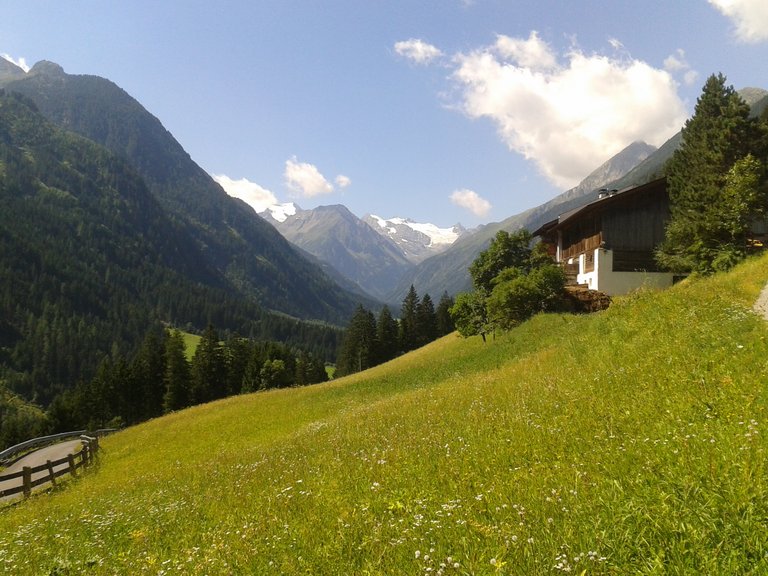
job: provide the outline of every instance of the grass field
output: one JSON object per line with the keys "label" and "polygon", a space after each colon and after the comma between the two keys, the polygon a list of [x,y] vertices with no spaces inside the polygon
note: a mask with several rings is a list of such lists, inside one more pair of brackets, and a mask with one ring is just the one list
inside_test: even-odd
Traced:
{"label": "grass field", "polygon": [[768,258],[751,260],[728,275],[685,282],[661,293],[644,292],[617,300],[609,310],[592,316],[543,315],[485,344],[477,338],[463,340],[454,335],[367,372],[322,385],[241,396],[190,409],[137,426],[103,440],[99,466],[62,489],[0,512],[0,571],[15,574],[717,574],[768,574],[768,479],[766,472],[766,383],[768,371],[768,325],[750,310],[768,276]]}

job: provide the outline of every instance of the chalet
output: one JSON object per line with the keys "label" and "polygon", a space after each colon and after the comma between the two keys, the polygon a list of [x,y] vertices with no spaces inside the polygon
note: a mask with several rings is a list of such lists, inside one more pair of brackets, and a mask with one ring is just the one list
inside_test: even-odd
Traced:
{"label": "chalet", "polygon": [[672,273],[661,271],[654,260],[654,251],[664,238],[666,224],[670,215],[666,179],[662,178],[643,185],[619,191],[602,191],[596,200],[543,225],[532,234],[541,238],[557,261],[563,264],[570,277],[575,277],[576,283],[585,285],[592,290],[598,290],[611,296],[625,294],[641,286],[664,287],[670,286],[676,278]]}

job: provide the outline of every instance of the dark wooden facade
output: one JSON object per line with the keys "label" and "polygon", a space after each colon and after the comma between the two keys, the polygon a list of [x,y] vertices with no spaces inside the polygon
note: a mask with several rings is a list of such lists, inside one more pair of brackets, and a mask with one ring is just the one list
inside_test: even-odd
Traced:
{"label": "dark wooden facade", "polygon": [[546,224],[534,233],[550,246],[552,251],[556,253],[559,246],[559,260],[565,263],[584,254],[586,258],[585,271],[590,271],[595,249],[602,248],[613,251],[613,272],[634,271],[654,272],[659,270],[654,259],[654,251],[664,238],[665,227],[670,215],[668,194],[666,188],[666,180],[662,178],[641,186],[612,193]]}

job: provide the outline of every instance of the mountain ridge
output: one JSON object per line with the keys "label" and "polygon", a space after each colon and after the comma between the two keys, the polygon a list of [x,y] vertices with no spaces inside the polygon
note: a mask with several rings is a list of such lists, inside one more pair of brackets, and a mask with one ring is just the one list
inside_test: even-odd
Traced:
{"label": "mountain ridge", "polygon": [[266,308],[299,318],[344,323],[361,300],[359,295],[344,290],[318,266],[307,259],[242,201],[230,197],[212,178],[196,164],[160,121],[124,90],[111,81],[97,76],[68,74],[57,64],[41,60],[23,77],[3,80],[2,84],[8,90],[19,92],[31,99],[42,113],[55,124],[91,139],[128,160],[145,180],[154,196],[195,241],[207,264],[215,268],[244,293]]}

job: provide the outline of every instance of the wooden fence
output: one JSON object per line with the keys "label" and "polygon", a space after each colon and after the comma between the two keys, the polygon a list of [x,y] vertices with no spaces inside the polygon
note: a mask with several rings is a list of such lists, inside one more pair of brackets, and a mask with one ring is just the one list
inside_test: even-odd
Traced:
{"label": "wooden fence", "polygon": [[35,467],[25,467],[20,471],[2,476],[0,474],[0,483],[16,480],[16,485],[6,489],[0,490],[0,499],[22,493],[25,499],[31,495],[33,489],[49,482],[52,486],[56,486],[58,478],[66,474],[77,476],[78,470],[94,463],[99,447],[98,437],[82,435],[83,445],[80,451],[68,455],[60,459],[46,462]]}

